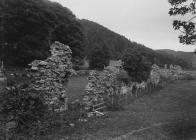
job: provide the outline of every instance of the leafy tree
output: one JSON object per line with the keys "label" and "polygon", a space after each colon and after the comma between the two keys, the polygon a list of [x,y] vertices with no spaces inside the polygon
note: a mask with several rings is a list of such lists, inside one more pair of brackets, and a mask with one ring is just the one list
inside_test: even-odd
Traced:
{"label": "leafy tree", "polygon": [[124,54],[122,59],[123,63],[123,67],[127,72],[131,79],[131,81],[138,82],[146,81],[148,78],[150,73],[151,67],[151,65],[147,59],[141,55],[138,51],[134,51],[130,49],[128,49]]}
{"label": "leafy tree", "polygon": [[169,12],[170,16],[185,16],[179,20],[174,20],[173,22],[173,26],[175,30],[179,30],[181,33],[180,37],[179,35],[180,43],[187,44],[194,44],[196,41],[196,34],[195,25],[196,11],[196,7],[195,5],[196,1],[194,0],[169,0],[170,5],[171,3],[172,8],[170,8]]}
{"label": "leafy tree", "polygon": [[[132,51],[136,51],[140,52],[140,54],[149,60],[152,64],[156,63],[156,64],[164,66],[164,64],[174,64],[179,65],[178,59],[175,56],[174,58],[171,54],[168,58],[168,55],[164,53],[160,53],[157,51],[155,51],[143,45],[132,41],[123,36],[120,35],[97,23],[88,20],[82,19],[84,20],[80,20],[81,25],[82,24],[84,31],[85,36],[86,34],[87,40],[88,41],[86,44],[85,53],[88,57],[91,53],[90,50],[93,48],[91,47],[95,45],[93,44],[105,44],[105,45],[108,49],[109,50],[111,59],[116,60],[122,59],[121,58],[122,56],[124,51],[128,49],[128,48],[134,50]],[[190,60],[185,62],[187,63],[188,64]]]}
{"label": "leafy tree", "polygon": [[110,57],[108,48],[104,45],[97,45],[97,44],[91,49],[91,53],[89,57],[89,63],[90,69],[92,69],[103,70],[105,66],[108,66],[109,64]]}
{"label": "leafy tree", "polygon": [[[79,56],[81,59],[81,53],[84,51],[80,48],[84,47],[82,38],[84,37],[80,30],[81,26],[80,26],[79,22],[70,10],[64,7],[57,3],[46,0],[2,0],[0,3],[1,30],[1,38],[0,55],[0,59],[3,59],[6,63],[10,65],[25,66],[33,60],[36,59],[43,59],[47,57],[49,53],[49,46],[52,42],[54,38],[52,38],[52,33],[57,29],[59,29],[59,25],[65,24],[68,30],[62,29],[67,32],[55,36],[56,41],[62,40],[62,35],[70,38],[63,42],[70,45],[71,49],[74,49],[74,57]],[[75,51],[78,47],[80,51]],[[74,40],[78,43],[73,43]]]}
{"label": "leafy tree", "polygon": [[81,60],[83,59],[85,55],[84,54],[84,45],[85,47],[84,41],[85,43],[83,32],[81,28],[81,26],[79,22],[75,22],[71,24],[64,24],[64,23],[57,26],[52,33],[52,41],[56,41],[57,40],[64,44],[69,45],[71,47],[73,55],[71,56],[74,58],[73,62],[78,63],[80,63],[80,59]]}

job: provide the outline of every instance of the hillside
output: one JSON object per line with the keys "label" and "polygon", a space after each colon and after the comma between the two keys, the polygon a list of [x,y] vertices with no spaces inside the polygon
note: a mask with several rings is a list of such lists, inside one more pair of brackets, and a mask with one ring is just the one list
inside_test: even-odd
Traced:
{"label": "hillside", "polygon": [[50,54],[49,49],[50,44],[55,41],[58,41],[64,44],[69,45],[72,50],[72,57],[73,63],[77,65],[81,65],[85,57],[89,58],[90,54],[95,46],[105,46],[109,51],[110,55],[110,59],[115,60],[120,60],[124,52],[128,49],[139,52],[141,56],[147,59],[152,63],[156,63],[160,65],[169,64],[177,64],[185,67],[189,67],[188,60],[178,58],[172,55],[168,55],[165,53],[159,53],[141,44],[131,41],[125,37],[119,34],[114,32],[103,26],[97,23],[84,19],[80,20],[67,8],[57,3],[46,0],[30,0],[26,1],[16,0],[5,0],[5,7],[1,8],[2,4],[0,2],[0,12],[8,16],[3,19],[3,31],[2,33],[3,37],[0,41],[0,44],[4,44],[0,49],[0,60],[3,60],[6,67],[7,66],[26,67],[29,63],[36,59],[45,59]]}
{"label": "hillside", "polygon": [[[2,32],[3,37],[0,37],[0,44],[2,44],[0,48],[0,60],[3,60],[6,66],[10,66],[25,67],[31,62],[36,59],[44,59],[48,57],[50,53],[49,47],[53,41],[58,41],[64,44],[69,45],[72,51],[73,60],[79,60],[83,59],[84,55],[84,37],[81,26],[76,17],[68,8],[64,7],[58,3],[47,0],[6,0],[0,2],[0,16],[4,17],[1,25],[3,30]],[[7,16],[1,16],[5,14]]]}
{"label": "hillside", "polygon": [[160,50],[156,50],[156,52],[159,52],[157,53],[162,54],[166,56],[169,56],[184,60],[184,61],[190,65],[194,68],[196,68],[196,56],[193,52],[189,52],[177,51],[166,49],[162,49]]}
{"label": "hillside", "polygon": [[80,20],[80,22],[83,27],[84,33],[86,36],[87,40],[86,55],[88,56],[93,45],[98,44],[96,45],[103,44],[107,46],[105,47],[108,47],[112,59],[116,60],[120,59],[123,53],[127,48],[131,48],[140,52],[140,54],[148,58],[152,63],[156,63],[160,65],[169,64],[175,64],[180,65],[186,67],[190,67],[191,65],[187,60],[176,57],[173,55],[169,55],[166,53],[160,53],[149,48],[141,44],[131,41],[125,37],[112,31],[109,29],[97,23],[84,19]]}
{"label": "hillside", "polygon": [[120,35],[116,33],[97,23],[84,19],[80,21],[84,28],[84,32],[87,37],[87,47],[86,49],[88,54],[93,45],[98,44],[96,45],[103,44],[104,44],[109,48],[110,52],[111,55],[113,59],[118,59],[123,52],[127,47],[131,45],[131,42],[123,36]]}

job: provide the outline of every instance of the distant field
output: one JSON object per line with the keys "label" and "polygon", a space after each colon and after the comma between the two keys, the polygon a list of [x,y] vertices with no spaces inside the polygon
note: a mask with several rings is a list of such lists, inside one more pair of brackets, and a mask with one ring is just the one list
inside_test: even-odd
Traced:
{"label": "distant field", "polygon": [[69,99],[69,101],[72,101],[76,99],[81,99],[82,96],[84,92],[84,89],[88,82],[87,76],[82,76],[78,77],[72,77],[70,78],[68,83],[67,86],[67,91]]}

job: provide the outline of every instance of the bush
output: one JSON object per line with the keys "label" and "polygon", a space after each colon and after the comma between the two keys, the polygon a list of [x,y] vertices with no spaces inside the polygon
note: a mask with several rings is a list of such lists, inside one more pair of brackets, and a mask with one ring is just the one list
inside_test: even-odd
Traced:
{"label": "bush", "polygon": [[131,81],[135,82],[139,82],[146,81],[148,78],[151,70],[151,66],[150,62],[137,51],[135,51],[130,49],[128,50],[127,50],[123,56],[122,60],[123,62],[123,67],[127,72],[131,79]]}
{"label": "bush", "polygon": [[24,132],[22,131],[31,128],[34,123],[36,123],[43,118],[45,113],[47,110],[47,108],[43,100],[44,100],[40,93],[35,93],[37,92],[28,89],[28,85],[26,84],[21,85],[17,85],[11,82],[10,81],[10,85],[8,85],[8,86],[1,95],[0,101],[1,103],[1,114],[4,116],[5,120],[4,121],[8,122],[12,121],[16,123],[18,125],[13,129],[16,130],[18,132]]}
{"label": "bush", "polygon": [[92,48],[91,53],[89,57],[89,63],[90,69],[101,70],[105,69],[103,68],[109,65],[109,63],[110,57],[108,48],[104,45],[96,45]]}
{"label": "bush", "polygon": [[127,86],[130,82],[130,78],[127,72],[125,71],[120,71],[119,74],[118,72],[116,76],[118,81],[121,82],[125,83]]}
{"label": "bush", "polygon": [[182,79],[185,80],[195,80],[195,77],[190,74],[186,73],[182,75]]}

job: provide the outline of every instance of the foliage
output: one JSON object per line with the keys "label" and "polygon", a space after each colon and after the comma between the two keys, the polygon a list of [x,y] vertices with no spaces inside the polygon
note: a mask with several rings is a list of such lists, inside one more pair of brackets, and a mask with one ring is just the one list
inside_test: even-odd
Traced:
{"label": "foliage", "polygon": [[196,78],[189,73],[184,73],[182,77],[183,80],[195,80]]}
{"label": "foliage", "polygon": [[36,91],[30,90],[29,89],[27,84],[19,85],[13,83],[10,85],[1,93],[1,99],[0,97],[1,103],[1,114],[5,117],[5,121],[8,122],[12,122],[12,121],[16,122],[17,126],[16,126],[15,130],[20,131],[22,132],[24,129],[31,128],[32,125],[42,119],[47,110],[47,106],[44,104],[44,100],[42,94],[37,93]]}
{"label": "foliage", "polygon": [[179,30],[181,33],[180,37],[179,35],[180,43],[187,44],[194,44],[196,41],[195,20],[194,22],[194,20],[196,17],[196,5],[195,7],[196,1],[194,0],[169,0],[170,5],[171,3],[172,8],[170,8],[169,12],[170,16],[184,16],[185,18],[182,17],[181,20],[174,20],[173,22],[173,26],[175,30]]}
{"label": "foliage", "polygon": [[118,73],[117,74],[117,80],[127,85],[131,82],[131,80],[127,72],[123,70],[122,70]]}
{"label": "foliage", "polygon": [[162,64],[172,65],[170,64],[175,64],[180,66],[184,68],[191,68],[193,67],[192,64],[194,54],[190,52],[184,52],[169,50],[157,50],[156,52],[158,53],[158,57],[159,59],[157,60],[162,60],[160,63],[159,61],[155,64],[158,64],[160,66],[165,66]]}
{"label": "foliage", "polygon": [[131,50],[140,52],[140,54],[146,58],[153,64],[155,63],[159,65],[169,64],[173,64],[180,65],[183,67],[189,67],[192,65],[188,65],[189,62],[183,62],[184,58],[182,59],[183,63],[179,62],[179,59],[170,55],[171,56],[169,56],[164,53],[165,54],[160,54],[160,53],[149,48],[143,45],[130,40],[123,36],[118,34],[99,24],[88,20],[83,19],[80,22],[82,25],[84,29],[84,34],[86,35],[87,39],[87,44],[85,53],[88,57],[88,59],[90,59],[89,56],[91,55],[91,51],[93,48],[92,46],[96,45],[105,44],[109,51],[111,59],[113,60],[117,60],[121,59],[124,52],[128,49],[133,49]]}
{"label": "foliage", "polygon": [[71,56],[75,59],[72,61],[76,64],[80,65],[82,58],[83,60],[84,54],[84,39],[83,35],[84,36],[82,31],[81,26],[79,22],[74,22],[70,24],[61,24],[57,26],[52,34],[52,41],[54,41],[58,40],[58,41],[71,47],[73,55]]}
{"label": "foliage", "polygon": [[92,49],[92,45],[93,47],[96,43],[96,45],[105,44],[106,47],[108,48],[112,59],[119,59],[124,49],[128,47],[130,43],[129,40],[122,36],[110,30],[103,26],[91,21],[83,19],[83,20],[80,21],[84,29],[84,34],[86,35],[87,39],[87,43],[86,52],[87,56],[89,56]]}
{"label": "foliage", "polygon": [[[36,60],[31,63],[31,70],[25,71],[26,73],[19,74],[12,73],[13,77],[11,82],[8,79],[8,86],[1,96],[0,105],[2,114],[4,115],[6,119],[5,122],[17,122],[17,128],[18,132],[26,132],[36,133],[41,131],[45,132],[57,125],[63,122],[54,120],[56,118],[60,118],[60,113],[67,110],[67,98],[66,86],[65,86],[72,71],[71,55],[71,51],[69,47],[62,44],[57,41],[50,46],[51,56],[44,61]],[[72,118],[76,112],[72,112],[69,114],[63,114],[70,119],[69,115],[73,113]],[[12,82],[12,81],[17,80],[17,84]],[[27,128],[29,129],[27,131],[23,130]]]}
{"label": "foliage", "polygon": [[91,53],[89,59],[89,65],[91,69],[103,70],[105,66],[108,66],[109,64],[110,57],[108,48],[104,45],[98,46],[99,45],[96,45],[91,49]]}
{"label": "foliage", "polygon": [[122,62],[123,60],[123,65],[124,69],[128,72],[128,74],[133,82],[139,82],[146,81],[148,78],[150,73],[151,67],[151,65],[146,58],[142,57],[142,56],[139,52],[131,50],[130,48],[129,50],[127,50],[123,56]]}
{"label": "foliage", "polygon": [[[0,56],[6,63],[6,65],[25,66],[33,60],[36,59],[43,59],[47,57],[49,53],[49,46],[53,39],[62,40],[64,36],[66,38],[69,34],[69,38],[63,43],[69,44],[71,48],[73,48],[75,57],[79,56],[81,59],[84,45],[83,44],[83,35],[80,30],[81,30],[81,25],[71,11],[57,3],[46,0],[2,0],[0,2],[1,24],[2,22],[1,35],[1,41]],[[63,34],[58,32],[59,28],[62,24],[67,26],[66,30]],[[80,51],[74,51],[79,49]],[[65,31],[65,29],[62,30]]]}

